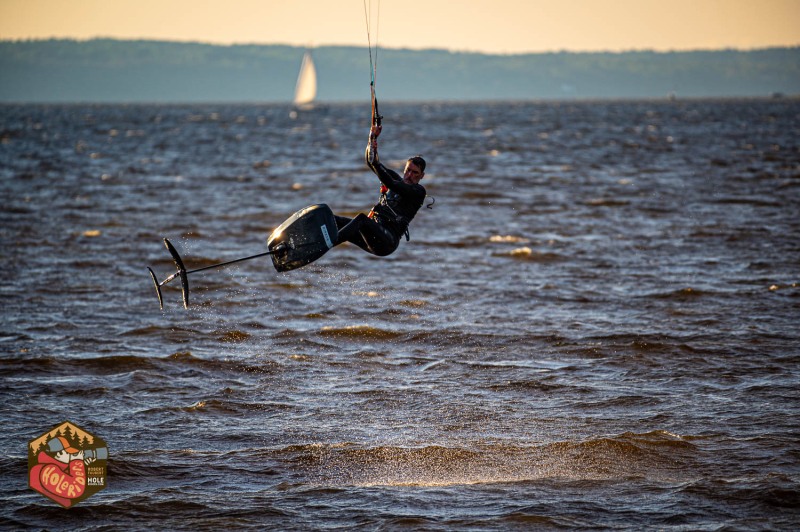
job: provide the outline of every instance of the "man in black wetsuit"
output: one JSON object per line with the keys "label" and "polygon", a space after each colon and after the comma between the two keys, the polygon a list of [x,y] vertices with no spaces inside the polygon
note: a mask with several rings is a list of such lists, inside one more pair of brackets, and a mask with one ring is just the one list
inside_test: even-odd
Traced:
{"label": "man in black wetsuit", "polygon": [[354,218],[335,216],[338,232],[336,245],[348,241],[377,256],[388,256],[396,250],[402,237],[408,238],[408,225],[422,206],[426,195],[425,188],[418,183],[424,176],[426,163],[421,156],[412,157],[407,160],[402,178],[394,171],[385,167],[379,160],[377,150],[377,140],[382,128],[374,125],[371,129],[365,156],[367,164],[378,177],[382,183],[380,200],[373,208],[369,216],[360,213]]}

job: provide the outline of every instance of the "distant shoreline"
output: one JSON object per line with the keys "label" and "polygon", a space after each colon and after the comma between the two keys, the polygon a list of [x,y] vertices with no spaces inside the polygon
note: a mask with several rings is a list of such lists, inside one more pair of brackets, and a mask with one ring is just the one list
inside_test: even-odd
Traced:
{"label": "distant shoreline", "polygon": [[[380,51],[425,52],[440,52],[453,54],[480,55],[494,57],[571,54],[576,55],[608,54],[615,55],[634,53],[670,54],[693,53],[734,52],[744,53],[774,50],[787,50],[800,49],[800,43],[793,46],[762,46],[747,48],[730,47],[714,48],[700,48],[660,50],[652,48],[634,48],[623,50],[570,50],[566,49],[539,51],[511,52],[492,52],[464,49],[452,49],[437,47],[414,48],[408,47],[380,47]],[[127,43],[137,43],[141,42],[171,45],[194,45],[224,48],[249,47],[276,47],[306,50],[307,49],[342,48],[363,49],[366,53],[367,47],[362,44],[327,44],[321,43],[309,47],[280,42],[268,43],[247,42],[235,43],[215,43],[211,41],[167,39],[136,39],[99,36],[90,38],[54,37],[47,38],[7,39],[0,38],[0,45],[8,43],[37,43],[57,41],[81,43],[88,43],[98,41],[111,41]]]}
{"label": "distant shoreline", "polygon": [[[563,101],[652,99],[737,98],[800,94],[800,47],[747,50],[649,51],[609,52],[554,52],[519,54],[493,54],[439,50],[381,49],[381,60],[376,85],[382,101],[432,102],[451,101]],[[218,45],[193,42],[102,39],[52,39],[46,40],[0,41],[0,102],[49,103],[288,103],[291,99],[301,59],[306,47],[284,45]],[[312,49],[318,72],[318,100],[323,103],[358,102],[368,93],[369,73],[367,47],[319,46]]]}

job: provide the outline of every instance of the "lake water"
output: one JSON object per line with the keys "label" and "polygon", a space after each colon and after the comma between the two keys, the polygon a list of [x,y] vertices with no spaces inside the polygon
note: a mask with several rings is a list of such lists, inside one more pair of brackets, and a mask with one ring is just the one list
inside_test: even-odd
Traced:
{"label": "lake water", "polygon": [[[400,171],[406,157],[420,153],[429,161],[424,185],[435,203],[417,213],[407,241],[389,258],[375,258],[350,245],[335,248],[309,267],[278,274],[267,257],[190,275],[192,305],[185,311],[176,282],[165,287],[161,312],[146,266],[162,278],[176,271],[161,238],[171,238],[189,270],[266,251],[266,238],[288,215],[309,204],[326,203],[337,213],[367,212],[378,196],[378,182],[362,162],[369,124],[369,105],[321,106],[293,117],[286,105],[0,106],[0,259],[0,362],[3,441],[0,526],[12,529],[423,529],[427,530],[548,529],[792,530],[800,521],[800,100],[775,100],[426,104],[383,103],[382,161]],[[27,442],[66,419],[99,436],[109,445],[108,488],[66,511],[27,487]]]}

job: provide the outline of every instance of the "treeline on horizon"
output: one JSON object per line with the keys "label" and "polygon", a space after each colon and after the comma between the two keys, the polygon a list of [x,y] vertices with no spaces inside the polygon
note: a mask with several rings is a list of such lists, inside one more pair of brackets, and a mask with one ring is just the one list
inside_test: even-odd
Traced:
{"label": "treeline on horizon", "polygon": [[[564,52],[498,55],[440,50],[379,49],[376,85],[382,100],[419,101],[665,98],[759,97],[800,94],[800,47],[746,51],[732,50],[675,52],[634,51],[626,52]],[[24,41],[0,41],[0,102],[61,103],[176,103],[219,102],[290,103],[297,75],[305,48],[282,45],[227,45],[139,40],[96,39],[85,41],[53,39]],[[325,46],[312,49],[318,75],[318,100],[324,102],[361,101],[368,93],[370,74],[368,49],[364,47]]]}

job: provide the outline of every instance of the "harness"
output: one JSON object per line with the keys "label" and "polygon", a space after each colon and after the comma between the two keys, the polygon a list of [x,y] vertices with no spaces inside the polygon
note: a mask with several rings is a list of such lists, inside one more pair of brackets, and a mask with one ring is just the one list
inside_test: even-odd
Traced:
{"label": "harness", "polygon": [[[401,223],[398,221],[403,218],[397,214],[388,203],[387,196],[389,189],[385,185],[381,184],[380,191],[380,197],[378,205],[389,212],[394,218],[395,223]],[[374,219],[376,215],[381,215],[381,213],[376,213],[374,206],[370,211],[368,215],[369,218]],[[407,223],[404,234],[406,241],[410,241],[410,235]]]}

